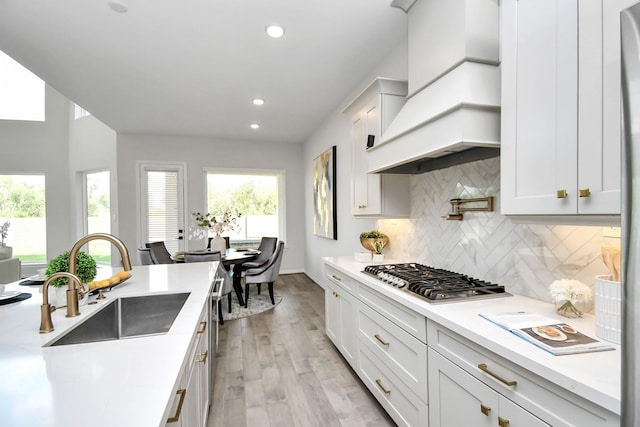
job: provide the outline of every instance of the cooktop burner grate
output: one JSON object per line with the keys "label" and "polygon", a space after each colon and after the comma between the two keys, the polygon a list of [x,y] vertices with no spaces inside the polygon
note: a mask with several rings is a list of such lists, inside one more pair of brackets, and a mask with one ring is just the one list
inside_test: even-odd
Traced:
{"label": "cooktop burner grate", "polygon": [[399,288],[403,288],[432,302],[470,298],[505,296],[510,296],[503,286],[477,279],[461,274],[416,263],[403,263],[401,264],[393,264],[371,265],[365,267],[364,272],[376,277],[383,281]]}

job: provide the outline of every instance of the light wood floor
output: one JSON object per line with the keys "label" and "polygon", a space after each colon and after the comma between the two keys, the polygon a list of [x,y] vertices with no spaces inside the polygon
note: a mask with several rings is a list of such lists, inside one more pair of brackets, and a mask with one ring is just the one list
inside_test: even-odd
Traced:
{"label": "light wood floor", "polygon": [[229,427],[390,426],[396,426],[344,360],[325,334],[324,291],[304,274],[280,275],[274,287],[275,294],[283,297],[283,301],[272,310],[246,318],[226,322],[220,327],[219,346],[213,400],[209,416],[209,427]]}

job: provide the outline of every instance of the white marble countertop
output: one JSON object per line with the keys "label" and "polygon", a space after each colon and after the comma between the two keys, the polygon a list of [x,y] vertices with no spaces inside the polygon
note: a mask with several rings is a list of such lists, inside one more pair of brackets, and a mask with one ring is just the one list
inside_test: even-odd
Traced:
{"label": "white marble countertop", "polygon": [[[64,308],[51,313],[55,330],[47,334],[39,334],[42,286],[20,286],[19,281],[6,285],[6,291],[15,290],[32,293],[32,298],[16,303],[0,306],[0,425],[4,427],[25,426],[54,426],[59,427],[98,426],[164,426],[168,413],[190,344],[198,325],[199,316],[206,302],[217,263],[135,266],[132,271],[132,278],[104,294],[107,298],[94,305],[80,306],[81,316],[66,318]],[[167,334],[94,343],[48,347],[43,346],[92,314],[102,306],[119,296],[178,292],[189,291],[190,295]],[[109,268],[101,268],[96,278],[108,278],[113,271]]]}
{"label": "white marble countertop", "polygon": [[539,348],[479,316],[480,313],[488,313],[521,311],[534,312],[569,323],[587,335],[598,339],[595,332],[595,318],[587,313],[584,318],[574,319],[567,319],[556,314],[552,304],[518,295],[506,297],[439,304],[433,304],[406,291],[394,287],[361,272],[368,263],[356,263],[352,257],[328,257],[323,258],[328,264],[411,309],[499,355],[552,382],[616,414],[620,414],[621,351],[619,345],[612,344],[616,350],[611,351],[555,356]]}

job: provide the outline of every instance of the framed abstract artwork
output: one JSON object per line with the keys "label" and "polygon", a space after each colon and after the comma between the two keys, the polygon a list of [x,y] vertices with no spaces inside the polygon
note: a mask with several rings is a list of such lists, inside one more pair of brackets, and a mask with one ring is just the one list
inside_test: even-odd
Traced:
{"label": "framed abstract artwork", "polygon": [[337,240],[336,187],[336,146],[333,146],[322,153],[313,160],[313,175],[314,215],[313,221],[314,235],[322,237]]}

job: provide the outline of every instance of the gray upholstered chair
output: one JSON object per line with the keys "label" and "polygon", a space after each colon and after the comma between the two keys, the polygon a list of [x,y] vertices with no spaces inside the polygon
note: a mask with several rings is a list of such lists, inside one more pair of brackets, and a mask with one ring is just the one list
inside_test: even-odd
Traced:
{"label": "gray upholstered chair", "polygon": [[227,296],[229,314],[232,310],[232,295],[233,285],[232,278],[229,271],[224,268],[220,251],[215,251],[213,252],[191,253],[185,253],[185,263],[219,261],[218,272],[218,277],[222,279],[222,288],[218,290],[218,286],[215,287],[213,292],[216,297],[216,311],[217,311],[220,324],[224,324],[224,320],[222,315],[221,302],[224,296]]}
{"label": "gray upholstered chair", "polygon": [[251,268],[257,268],[267,263],[272,257],[276,249],[277,244],[278,240],[276,237],[262,237],[258,250],[260,253],[257,258],[252,261],[248,261],[241,264],[241,268],[244,270]]}
{"label": "gray upholstered chair", "polygon": [[265,264],[257,268],[252,268],[245,271],[245,307],[248,307],[249,293],[249,285],[253,283],[258,285],[258,293],[260,293],[260,285],[263,283],[268,283],[268,288],[271,301],[275,306],[273,290],[273,285],[279,275],[280,267],[284,251],[284,241],[279,241],[274,253],[270,260]]}
{"label": "gray upholstered chair", "polygon": [[165,244],[162,240],[158,242],[154,242],[148,243],[145,246],[150,249],[151,258],[154,264],[172,264],[173,260],[171,259],[171,255],[167,249]]}
{"label": "gray upholstered chair", "polygon": [[152,258],[151,259],[150,249],[146,247],[142,248],[137,248],[141,264],[142,265],[149,265],[154,264]]}

